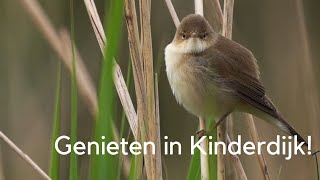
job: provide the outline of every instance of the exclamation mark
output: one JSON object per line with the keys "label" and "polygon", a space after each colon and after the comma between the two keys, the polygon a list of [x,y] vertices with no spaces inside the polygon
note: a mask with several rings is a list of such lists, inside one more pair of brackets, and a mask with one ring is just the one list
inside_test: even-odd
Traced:
{"label": "exclamation mark", "polygon": [[312,154],[311,149],[311,136],[308,136],[307,139],[308,145],[307,149],[308,147],[308,154],[311,155]]}

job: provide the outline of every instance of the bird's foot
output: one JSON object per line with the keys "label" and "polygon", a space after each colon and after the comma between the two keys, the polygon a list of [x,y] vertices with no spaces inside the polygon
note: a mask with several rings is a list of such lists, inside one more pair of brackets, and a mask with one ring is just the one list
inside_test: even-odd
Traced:
{"label": "bird's foot", "polygon": [[207,131],[203,129],[200,130],[196,132],[199,139],[203,138],[202,137],[207,135]]}

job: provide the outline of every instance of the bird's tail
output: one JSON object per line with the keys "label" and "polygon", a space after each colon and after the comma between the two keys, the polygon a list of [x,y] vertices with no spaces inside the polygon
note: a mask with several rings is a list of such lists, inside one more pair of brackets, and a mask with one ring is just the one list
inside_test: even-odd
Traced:
{"label": "bird's tail", "polygon": [[255,111],[251,112],[253,115],[259,117],[259,118],[264,120],[270,124],[276,127],[288,135],[295,136],[297,137],[297,141],[300,143],[302,142],[304,143],[304,147],[305,146],[309,145],[307,143],[301,135],[285,120],[282,117],[279,113],[277,113],[278,115],[279,116],[275,117],[271,115],[257,109]]}

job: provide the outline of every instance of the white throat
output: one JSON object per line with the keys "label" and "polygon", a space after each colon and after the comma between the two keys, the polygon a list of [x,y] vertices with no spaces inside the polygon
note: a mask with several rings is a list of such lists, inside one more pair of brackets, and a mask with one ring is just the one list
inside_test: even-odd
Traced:
{"label": "white throat", "polygon": [[190,38],[178,44],[174,42],[170,43],[172,44],[172,48],[177,52],[179,52],[185,54],[194,53],[198,53],[202,52],[207,49],[208,46],[207,43],[197,38]]}

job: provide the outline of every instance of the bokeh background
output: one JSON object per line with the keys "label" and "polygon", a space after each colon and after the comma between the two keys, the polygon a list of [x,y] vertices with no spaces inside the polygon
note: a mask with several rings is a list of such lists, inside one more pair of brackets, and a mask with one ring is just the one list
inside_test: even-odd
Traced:
{"label": "bokeh background", "polygon": [[[251,50],[257,59],[261,70],[261,77],[269,95],[284,116],[303,136],[312,135],[312,147],[316,150],[320,150],[320,111],[319,107],[320,97],[319,85],[320,55],[320,1],[314,0],[270,0],[266,1],[242,0],[236,0],[234,10],[233,39]],[[0,0],[0,130],[13,140],[16,144],[45,170],[49,168],[50,149],[57,65],[59,58],[46,41],[25,12],[18,0]],[[164,47],[171,42],[175,32],[175,28],[165,4],[164,0],[152,1],[152,30],[155,66],[159,74],[159,83],[161,127],[161,136],[168,135],[170,140],[180,141],[184,146],[182,155],[164,156],[168,179],[185,179],[190,158],[189,148],[190,136],[195,134],[198,127],[197,118],[189,114],[177,104],[172,94],[166,77],[163,57]],[[83,1],[75,0],[75,39],[76,45],[90,73],[97,85],[102,56],[88,17]],[[281,168],[280,179],[291,180],[307,180],[316,178],[316,169],[314,159],[308,156],[295,156],[289,161],[284,160],[284,156],[273,156],[265,154],[271,178],[276,180]],[[0,180],[40,179],[38,175],[5,144],[0,141]],[[47,1],[41,0],[40,3],[57,29],[65,28],[70,30],[69,2],[64,0]],[[70,75],[66,68],[63,68],[62,119],[61,134],[69,135],[70,119]],[[92,138],[93,119],[85,105],[80,99],[79,104],[78,134],[79,140],[88,141]],[[255,156],[241,155],[240,158],[249,179],[263,179]],[[120,51],[117,60],[125,76],[129,59],[126,26],[123,22],[123,33]],[[259,119],[255,119],[260,139],[268,141],[275,139],[276,135],[282,133]],[[172,0],[180,19],[186,15],[194,12],[193,0]],[[234,135],[241,134],[243,138],[249,140],[248,131],[241,114],[235,113],[232,130]],[[88,179],[88,156],[81,156],[79,164],[81,179]],[[68,156],[61,156],[61,179],[68,179]],[[95,0],[100,16],[104,17],[104,0]],[[118,98],[115,97],[118,103],[117,110],[118,117],[114,121],[120,121],[121,108]],[[213,10],[208,4],[205,8],[205,15],[210,16]],[[134,89],[131,85],[130,92],[134,98]],[[229,179],[234,179],[230,174]]]}

